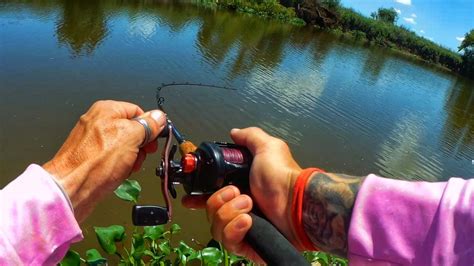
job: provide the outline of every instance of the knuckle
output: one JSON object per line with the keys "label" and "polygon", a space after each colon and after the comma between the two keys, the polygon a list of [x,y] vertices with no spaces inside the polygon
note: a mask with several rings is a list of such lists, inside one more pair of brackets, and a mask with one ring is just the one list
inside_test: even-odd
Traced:
{"label": "knuckle", "polygon": [[248,129],[249,133],[254,134],[259,134],[263,132],[264,132],[261,128],[257,127],[249,127]]}
{"label": "knuckle", "polygon": [[221,208],[217,210],[214,216],[214,221],[217,222],[224,222],[226,220],[227,214],[224,208]]}
{"label": "knuckle", "polygon": [[273,137],[271,142],[273,146],[275,146],[282,149],[288,149],[288,144],[283,140],[279,138]]}
{"label": "knuckle", "polygon": [[88,124],[88,123],[90,120],[90,116],[87,112],[86,114],[81,115],[79,119],[79,124],[84,125]]}

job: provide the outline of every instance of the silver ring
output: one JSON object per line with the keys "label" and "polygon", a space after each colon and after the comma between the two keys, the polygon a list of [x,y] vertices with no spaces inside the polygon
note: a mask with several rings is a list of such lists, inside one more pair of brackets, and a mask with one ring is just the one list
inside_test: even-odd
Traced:
{"label": "silver ring", "polygon": [[141,148],[145,146],[145,145],[149,143],[150,139],[151,139],[152,131],[148,124],[148,123],[145,119],[136,117],[138,118],[132,118],[139,123],[144,127],[145,131],[145,136],[144,140],[140,146],[138,147]]}

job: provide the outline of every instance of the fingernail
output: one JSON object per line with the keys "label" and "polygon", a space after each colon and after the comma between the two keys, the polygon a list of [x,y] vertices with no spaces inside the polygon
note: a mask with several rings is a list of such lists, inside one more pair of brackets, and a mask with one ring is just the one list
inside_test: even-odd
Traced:
{"label": "fingernail", "polygon": [[242,210],[243,209],[245,209],[249,207],[250,203],[248,199],[249,198],[244,197],[240,197],[236,199],[232,204],[234,208]]}
{"label": "fingernail", "polygon": [[232,199],[233,197],[234,199],[235,194],[233,189],[229,188],[225,190],[220,194],[221,199],[225,202],[226,202]]}
{"label": "fingernail", "polygon": [[247,220],[242,217],[238,220],[236,222],[234,226],[235,229],[240,230],[246,227],[247,227]]}
{"label": "fingernail", "polygon": [[160,124],[160,125],[165,123],[164,114],[163,112],[155,110],[156,111],[152,111],[150,115],[151,115],[151,116],[156,122]]}
{"label": "fingernail", "polygon": [[231,133],[236,133],[242,129],[237,128],[233,128],[232,130],[231,128]]}

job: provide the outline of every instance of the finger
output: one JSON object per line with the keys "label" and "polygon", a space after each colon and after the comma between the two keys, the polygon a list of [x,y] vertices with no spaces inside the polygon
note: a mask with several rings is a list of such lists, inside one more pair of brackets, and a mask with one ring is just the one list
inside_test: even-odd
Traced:
{"label": "finger", "polygon": [[251,128],[239,129],[231,129],[231,137],[236,144],[246,146],[250,150],[253,155],[257,154],[261,148],[273,138],[261,129],[256,127],[249,127]]}
{"label": "finger", "polygon": [[154,141],[152,141],[144,146],[143,149],[147,154],[150,153],[155,153],[157,151],[158,147],[158,143],[155,139]]}
{"label": "finger", "polygon": [[144,112],[139,106],[131,103],[126,102],[116,101],[117,104],[121,110],[120,111],[120,117],[118,118],[124,118],[129,119],[142,115]]}
{"label": "finger", "polygon": [[252,225],[252,220],[249,214],[244,213],[239,215],[228,224],[224,227],[222,242],[226,249],[235,254],[245,256],[253,261],[257,263],[263,264],[264,262],[260,257],[253,249],[244,239],[246,235],[250,229]]}
{"label": "finger", "polygon": [[206,206],[206,202],[209,198],[209,195],[198,195],[196,196],[186,195],[182,197],[181,201],[183,206],[190,209],[204,209]]}
{"label": "finger", "polygon": [[216,212],[213,218],[213,221],[211,227],[211,233],[214,238],[218,241],[222,240],[223,231],[226,225],[239,215],[243,213],[248,213],[252,208],[252,202],[251,198],[247,195],[242,194],[221,206]]}
{"label": "finger", "polygon": [[145,112],[137,105],[131,103],[120,101],[104,100],[95,102],[90,109],[91,115],[95,115],[103,117],[108,117],[130,119],[141,115]]}
{"label": "finger", "polygon": [[136,172],[140,170],[142,165],[146,158],[146,152],[142,149],[140,149],[138,153],[137,158],[135,161],[134,165],[132,169],[133,172]]}
{"label": "finger", "polygon": [[151,132],[150,136],[147,143],[144,143],[146,136],[146,128],[140,122],[133,120],[129,120],[134,132],[132,133],[134,137],[133,142],[138,146],[143,144],[147,144],[153,142],[166,125],[166,115],[162,112],[158,110],[154,110],[145,113],[137,118],[145,120]]}
{"label": "finger", "polygon": [[212,218],[215,214],[216,212],[222,205],[240,195],[240,192],[238,188],[234,186],[227,186],[219,190],[210,196],[206,203],[206,209],[207,213],[208,221],[212,222]]}

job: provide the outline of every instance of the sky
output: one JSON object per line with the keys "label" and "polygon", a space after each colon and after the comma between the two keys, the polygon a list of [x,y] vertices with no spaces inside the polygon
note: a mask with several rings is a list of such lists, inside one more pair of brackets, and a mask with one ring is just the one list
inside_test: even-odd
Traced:
{"label": "sky", "polygon": [[380,7],[395,8],[399,14],[398,25],[405,25],[420,35],[455,51],[457,51],[460,44],[463,39],[465,34],[474,28],[474,0],[341,0],[341,4],[346,7],[349,7],[367,16]]}

